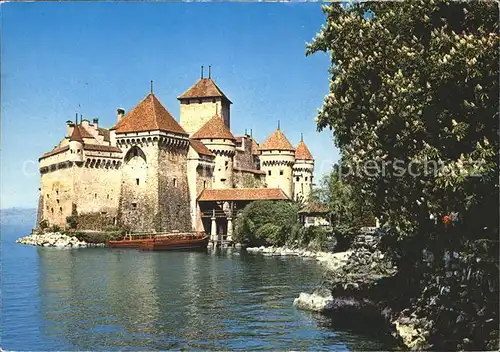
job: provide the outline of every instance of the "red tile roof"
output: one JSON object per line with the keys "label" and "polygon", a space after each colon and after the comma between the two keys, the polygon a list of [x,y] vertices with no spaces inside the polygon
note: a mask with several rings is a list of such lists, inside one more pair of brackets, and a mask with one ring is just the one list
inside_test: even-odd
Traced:
{"label": "red tile roof", "polygon": [[62,147],[57,147],[52,150],[52,151],[44,153],[39,159],[40,160],[47,157],[58,154],[59,153],[65,152],[65,151],[69,150],[69,145],[66,145]]}
{"label": "red tile roof", "polygon": [[231,102],[220,89],[211,78],[202,78],[198,81],[185,92],[176,99],[180,100],[187,99],[200,98],[219,97],[224,99],[231,103]]}
{"label": "red tile roof", "polygon": [[241,168],[237,167],[233,167],[233,170],[236,171],[252,173],[257,174],[265,175],[266,173],[265,171],[261,170],[253,169]]}
{"label": "red tile roof", "polygon": [[90,144],[86,144],[88,143],[84,144],[84,150],[93,151],[112,152],[120,153],[122,152],[121,149],[115,146],[104,145]]}
{"label": "red tile roof", "polygon": [[232,134],[229,129],[225,124],[222,117],[218,115],[216,115],[208,121],[196,132],[190,138],[197,139],[224,139],[235,140],[235,138]]}
{"label": "red tile roof", "polygon": [[297,146],[295,153],[295,157],[296,159],[305,160],[314,160],[314,159],[308,148],[302,139]]}
{"label": "red tile roof", "polygon": [[252,155],[260,155],[259,146],[257,142],[253,139],[252,140]]}
{"label": "red tile roof", "polygon": [[80,127],[82,126],[76,126],[75,128],[74,126],[72,133],[70,137],[70,141],[77,141],[83,143],[83,140],[82,135],[80,131]]}
{"label": "red tile roof", "polygon": [[82,137],[85,138],[94,138],[94,137],[86,128],[81,125],[78,125],[79,132],[80,132]]}
{"label": "red tile roof", "polygon": [[204,189],[198,197],[198,201],[244,201],[267,200],[288,200],[289,198],[285,195],[281,189],[277,188],[238,188],[231,189]]}
{"label": "red tile roof", "polygon": [[107,129],[98,127],[98,133],[104,137],[104,141],[109,142],[110,140],[110,131]]}
{"label": "red tile roof", "polygon": [[170,132],[187,135],[187,134],[184,130],[160,102],[154,94],[150,93],[135,107],[124,116],[113,128],[117,133],[140,132],[158,130],[166,132]]}
{"label": "red tile roof", "polygon": [[198,154],[203,155],[214,157],[216,156],[201,142],[196,140],[190,139],[189,141],[191,146]]}
{"label": "red tile roof", "polygon": [[260,150],[280,150],[295,151],[295,149],[288,140],[285,136],[280,130],[281,129],[277,129],[274,133],[267,138],[260,148]]}
{"label": "red tile roof", "polygon": [[309,202],[304,208],[299,211],[299,213],[312,214],[327,214],[329,211],[328,206],[324,204],[317,202]]}

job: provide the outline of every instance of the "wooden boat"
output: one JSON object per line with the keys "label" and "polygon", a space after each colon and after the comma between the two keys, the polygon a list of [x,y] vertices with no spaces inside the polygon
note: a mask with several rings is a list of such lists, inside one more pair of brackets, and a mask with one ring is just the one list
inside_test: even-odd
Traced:
{"label": "wooden boat", "polygon": [[201,232],[199,233],[167,233],[145,234],[126,234],[122,240],[108,241],[107,245],[112,248],[137,248],[153,250],[183,250],[206,249],[208,244],[208,236]]}
{"label": "wooden boat", "polygon": [[209,237],[204,234],[200,234],[192,235],[186,234],[188,235],[182,235],[161,237],[157,237],[150,241],[144,241],[140,243],[140,248],[144,250],[206,250],[209,242]]}
{"label": "wooden boat", "polygon": [[151,235],[147,235],[141,234],[138,235],[126,234],[122,240],[107,241],[107,245],[108,247],[117,248],[139,248],[140,244],[145,241],[151,241],[155,238]]}

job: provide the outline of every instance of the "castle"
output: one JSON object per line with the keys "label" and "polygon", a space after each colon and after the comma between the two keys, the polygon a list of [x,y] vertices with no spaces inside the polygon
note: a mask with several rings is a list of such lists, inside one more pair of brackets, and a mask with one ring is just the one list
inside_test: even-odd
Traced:
{"label": "castle", "polygon": [[206,79],[202,74],[201,79],[177,98],[180,104],[179,124],[152,92],[129,111],[118,108],[116,125],[109,129],[101,127],[97,118],[67,121],[67,134],[54,149],[39,158],[41,179],[38,215],[38,223],[44,220],[51,225],[66,226],[70,218],[77,218],[78,228],[95,230],[118,225],[134,232],[206,231],[215,240],[219,235],[230,241],[233,229],[234,212],[252,201],[265,200],[307,199],[312,189],[314,160],[303,139],[294,148],[279,127],[260,145],[250,135],[234,136],[231,131],[231,102],[210,76]]}

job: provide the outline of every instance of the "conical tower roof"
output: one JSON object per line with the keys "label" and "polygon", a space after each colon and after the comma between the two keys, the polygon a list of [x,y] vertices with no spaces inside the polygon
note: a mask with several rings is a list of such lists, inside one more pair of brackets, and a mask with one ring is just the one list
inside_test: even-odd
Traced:
{"label": "conical tower roof", "polygon": [[79,126],[76,124],[75,124],[71,135],[70,137],[70,141],[77,141],[81,143],[85,142],[84,141],[81,134]]}
{"label": "conical tower roof", "polygon": [[208,121],[196,132],[190,137],[193,139],[224,139],[235,140],[235,138],[232,134],[227,126],[226,126],[222,117],[217,114]]}
{"label": "conical tower roof", "polygon": [[161,103],[153,93],[149,93],[143,100],[123,117],[113,128],[118,133],[141,132],[158,130],[166,132],[170,132],[187,135],[187,134],[184,130]]}
{"label": "conical tower roof", "polygon": [[265,140],[260,148],[260,150],[264,151],[265,150],[278,150],[295,151],[295,149],[291,144],[284,134],[283,134],[279,128]]}
{"label": "conical tower roof", "polygon": [[178,97],[178,100],[198,98],[205,98],[212,97],[214,98],[219,97],[224,99],[231,103],[231,102],[227,97],[211,78],[202,78],[199,80],[185,92]]}
{"label": "conical tower roof", "polygon": [[302,138],[301,139],[298,145],[297,146],[295,153],[295,158],[298,160],[314,160],[314,159],[307,146],[304,142]]}

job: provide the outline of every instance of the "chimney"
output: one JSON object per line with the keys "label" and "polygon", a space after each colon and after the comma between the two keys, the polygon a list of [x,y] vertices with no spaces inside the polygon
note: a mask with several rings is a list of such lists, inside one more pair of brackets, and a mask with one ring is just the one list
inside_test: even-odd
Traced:
{"label": "chimney", "polygon": [[125,114],[125,110],[122,108],[118,108],[117,111],[117,121],[119,122],[123,118]]}
{"label": "chimney", "polygon": [[98,118],[94,118],[93,121],[93,125],[94,129],[97,129],[98,127]]}

